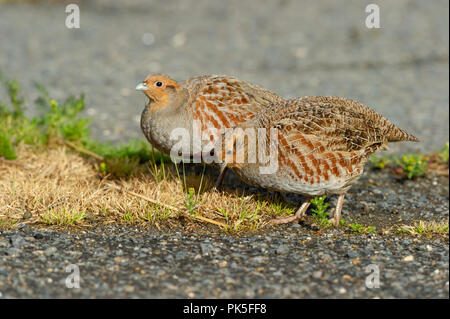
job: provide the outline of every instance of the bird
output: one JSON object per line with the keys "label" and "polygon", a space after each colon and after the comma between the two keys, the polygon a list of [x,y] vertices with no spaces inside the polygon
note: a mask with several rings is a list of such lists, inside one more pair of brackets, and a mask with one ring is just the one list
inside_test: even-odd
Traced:
{"label": "bird", "polygon": [[[329,96],[306,96],[273,103],[269,105],[259,112],[251,119],[236,126],[228,138],[223,133],[220,143],[216,142],[218,161],[231,168],[238,177],[248,184],[280,192],[296,193],[305,196],[306,200],[302,203],[296,213],[288,217],[272,219],[270,224],[282,224],[300,221],[305,215],[312,198],[324,195],[339,195],[333,217],[329,220],[335,225],[339,226],[344,198],[352,183],[361,176],[368,157],[379,149],[386,148],[388,142],[412,141],[418,143],[419,139],[396,126],[380,114],[359,102],[345,98]],[[264,129],[263,142],[257,144],[258,152],[273,153],[276,169],[269,173],[261,174],[261,167],[267,167],[267,160],[263,163],[259,156],[255,156],[256,148],[250,144],[255,142],[249,136],[248,129],[253,130]],[[275,138],[270,139],[271,129],[274,133]],[[250,161],[251,155],[255,160]]]}
{"label": "bird", "polygon": [[[170,138],[175,129],[186,129],[193,137],[194,121],[198,122],[202,133],[211,128],[216,129],[216,133],[210,136],[210,141],[201,141],[201,150],[209,143],[213,146],[215,138],[219,137],[226,128],[231,128],[251,118],[260,110],[269,104],[283,100],[280,96],[258,85],[243,81],[231,76],[221,75],[204,75],[190,78],[179,83],[165,74],[149,74],[144,81],[136,85],[136,90],[141,91],[148,97],[148,102],[142,111],[140,124],[143,132],[149,143],[161,152],[169,154],[178,141]],[[215,184],[216,189],[221,186],[226,170],[226,166],[221,166],[221,172]],[[182,157],[197,155],[198,149],[194,149],[191,141],[188,152]],[[212,148],[210,153],[215,153]]]}

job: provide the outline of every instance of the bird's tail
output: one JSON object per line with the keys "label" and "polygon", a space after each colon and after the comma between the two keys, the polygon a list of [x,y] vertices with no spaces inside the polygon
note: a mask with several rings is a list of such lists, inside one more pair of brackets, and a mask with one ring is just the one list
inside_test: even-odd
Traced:
{"label": "bird's tail", "polygon": [[420,140],[416,137],[409,133],[401,129],[394,125],[394,124],[390,123],[387,127],[385,133],[388,139],[388,142],[410,141],[415,142],[419,142]]}

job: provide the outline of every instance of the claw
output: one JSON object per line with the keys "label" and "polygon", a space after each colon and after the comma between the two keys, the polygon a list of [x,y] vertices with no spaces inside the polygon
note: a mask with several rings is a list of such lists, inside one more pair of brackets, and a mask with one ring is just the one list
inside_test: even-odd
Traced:
{"label": "claw", "polygon": [[295,215],[287,217],[274,219],[270,220],[269,223],[274,225],[279,224],[284,224],[302,220],[303,219],[310,204],[310,200],[308,198],[308,200],[304,202],[295,214]]}

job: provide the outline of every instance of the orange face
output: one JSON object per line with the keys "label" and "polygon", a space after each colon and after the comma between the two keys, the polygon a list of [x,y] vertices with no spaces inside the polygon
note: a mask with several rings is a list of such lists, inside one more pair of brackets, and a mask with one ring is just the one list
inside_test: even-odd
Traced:
{"label": "orange face", "polygon": [[150,110],[152,113],[157,110],[159,110],[166,106],[170,101],[170,96],[171,90],[175,90],[179,87],[178,83],[167,76],[159,74],[154,75],[149,75],[143,82],[138,84],[135,90],[141,90],[153,103],[150,104]]}

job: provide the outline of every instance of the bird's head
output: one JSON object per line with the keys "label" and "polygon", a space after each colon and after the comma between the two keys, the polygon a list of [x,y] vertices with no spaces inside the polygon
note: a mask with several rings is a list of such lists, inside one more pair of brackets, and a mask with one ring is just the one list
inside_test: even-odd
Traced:
{"label": "bird's head", "polygon": [[149,98],[150,102],[150,110],[152,114],[155,111],[163,109],[165,107],[175,99],[180,88],[180,86],[177,82],[166,75],[160,74],[153,74],[148,76],[147,76],[145,80],[136,86],[136,90],[141,91]]}

